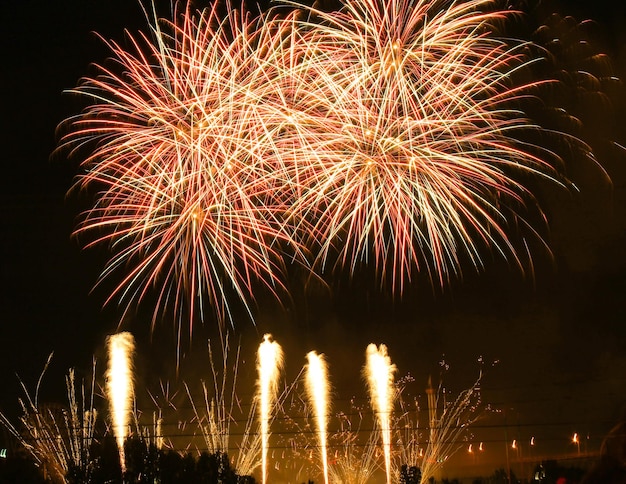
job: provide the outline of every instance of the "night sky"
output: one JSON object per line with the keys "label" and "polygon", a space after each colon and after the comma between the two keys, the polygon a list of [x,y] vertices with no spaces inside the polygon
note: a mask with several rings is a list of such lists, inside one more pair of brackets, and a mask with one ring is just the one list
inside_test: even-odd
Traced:
{"label": "night sky", "polygon": [[[610,142],[614,140],[626,146],[626,95],[616,92],[610,109],[590,110],[571,104],[585,124],[581,135],[595,148],[599,162],[613,179],[610,187],[597,170],[575,159],[569,169],[581,193],[541,193],[551,230],[545,235],[554,257],[540,251],[536,256],[535,279],[525,277],[504,262],[488,262],[484,274],[468,273],[442,293],[419,283],[400,301],[374,292],[366,282],[342,280],[331,293],[320,287],[294,293],[294,304],[285,311],[260,303],[256,327],[244,320],[235,330],[252,352],[264,333],[270,331],[285,348],[289,373],[297,374],[311,348],[328,354],[338,398],[365,392],[357,385],[367,343],[385,343],[401,374],[410,373],[425,384],[429,374],[438,375],[439,360],[450,363],[449,384],[456,392],[472,383],[481,355],[485,360],[484,399],[508,414],[522,436],[549,435],[555,442],[554,452],[568,452],[567,440],[574,431],[591,435],[595,446],[626,408],[626,152]],[[51,156],[56,144],[55,125],[78,110],[78,101],[62,91],[74,87],[80,77],[88,73],[90,62],[102,62],[109,53],[94,33],[121,40],[125,27],[134,32],[146,25],[136,0],[18,0],[1,8],[3,115],[2,143],[3,189],[0,194],[2,264],[1,269],[0,410],[12,416],[17,412],[18,376],[32,389],[50,352],[56,353],[42,388],[42,399],[62,400],[65,393],[63,377],[69,367],[76,367],[81,375],[89,373],[93,354],[102,359],[105,336],[115,331],[122,311],[113,306],[102,309],[106,291],[92,290],[105,260],[103,250],[84,250],[70,237],[77,215],[88,205],[78,196],[65,197],[77,169],[75,162]],[[614,75],[626,80],[626,6],[614,7],[614,0],[564,1],[531,9],[527,25],[540,25],[551,11],[574,15],[578,20],[595,19],[594,42],[612,58]],[[124,321],[123,328],[134,332],[139,342],[139,368],[147,385],[160,377],[173,379],[175,360],[172,326],[165,322],[157,327],[154,339],[149,336],[147,316],[140,311],[135,320]],[[215,325],[209,323],[196,334],[190,353],[204,348],[207,335],[216,337]],[[189,372],[199,378],[196,367]]]}

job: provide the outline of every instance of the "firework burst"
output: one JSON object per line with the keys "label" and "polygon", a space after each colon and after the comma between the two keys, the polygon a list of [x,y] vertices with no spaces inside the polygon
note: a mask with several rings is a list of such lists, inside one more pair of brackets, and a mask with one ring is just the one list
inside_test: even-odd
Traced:
{"label": "firework burst", "polygon": [[300,157],[313,166],[306,181],[308,188],[296,202],[298,214],[315,221],[313,240],[319,244],[317,263],[323,269],[335,253],[337,265],[353,270],[364,261],[376,266],[382,282],[391,282],[393,292],[401,293],[415,271],[429,273],[432,281],[445,286],[451,276],[460,276],[464,260],[479,269],[483,264],[481,255],[484,248],[501,254],[523,269],[523,260],[510,238],[509,228],[526,225],[524,212],[537,203],[524,182],[533,177],[558,180],[551,158],[538,147],[525,145],[514,138],[520,130],[537,129],[513,106],[532,86],[513,86],[511,76],[526,63],[519,43],[514,47],[491,36],[492,26],[509,14],[487,10],[493,5],[490,0],[450,1],[360,0],[346,3],[340,11],[331,13],[308,9],[319,20],[301,28],[307,32],[308,55],[318,61],[303,62],[297,73],[318,111],[325,111],[324,131],[310,135],[316,154]]}
{"label": "firework burst", "polygon": [[284,120],[284,109],[270,79],[280,75],[272,56],[283,55],[281,28],[261,17],[255,19],[231,9],[225,18],[220,17],[216,6],[201,12],[175,11],[175,22],[154,21],[150,35],[128,36],[129,50],[114,42],[106,42],[113,54],[112,66],[98,66],[98,75],[84,80],[74,91],[94,101],[83,113],[68,121],[71,130],[61,139],[60,148],[80,153],[88,150],[76,188],[99,188],[96,205],[85,214],[76,232],[92,234],[91,244],[109,243],[114,254],[103,272],[103,279],[120,271],[125,272],[110,297],[130,306],[143,301],[154,286],[158,294],[154,316],[169,307],[192,322],[199,316],[203,319],[207,302],[213,307],[220,322],[232,320],[228,299],[234,295],[248,306],[254,282],[261,281],[273,292],[283,287],[279,276],[283,267],[279,246],[293,246],[278,217],[283,210],[282,191],[275,174],[281,172],[274,139]]}
{"label": "firework burst", "polygon": [[122,273],[110,297],[130,307],[156,293],[153,322],[169,307],[178,315],[179,339],[183,320],[204,319],[208,306],[220,323],[233,322],[232,299],[242,301],[249,314],[259,283],[279,298],[284,292],[287,259],[321,271],[346,267],[351,274],[366,262],[375,268],[381,285],[389,283],[393,294],[401,294],[417,272],[427,274],[440,287],[461,274],[466,264],[480,270],[486,252],[498,254],[524,270],[526,239],[519,245],[510,235],[516,230],[542,241],[529,217],[542,212],[528,184],[538,179],[559,183],[558,156],[519,138],[520,131],[538,130],[517,107],[536,84],[516,84],[512,77],[530,63],[523,44],[496,39],[494,26],[510,13],[494,10],[492,0],[451,1],[447,0],[358,0],[345,3],[339,11],[325,12],[287,0],[293,11],[280,17],[272,12],[255,17],[230,7],[222,17],[216,5],[198,13],[188,6],[174,12],[174,21],[152,21],[150,35],[128,36],[129,49],[108,41],[114,59],[74,90],[93,101],[82,113],[71,120],[59,148],[85,156],[76,188],[100,189],[94,207],[86,212],[75,233],[91,235],[89,244],[109,243],[113,254],[103,272],[103,280]]}

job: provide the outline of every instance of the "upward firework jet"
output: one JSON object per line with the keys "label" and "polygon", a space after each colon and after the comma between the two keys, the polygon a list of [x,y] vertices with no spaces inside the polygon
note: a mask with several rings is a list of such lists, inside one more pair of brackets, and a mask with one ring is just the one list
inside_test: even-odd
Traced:
{"label": "upward firework jet", "polygon": [[380,423],[380,427],[382,435],[387,484],[391,483],[391,417],[395,395],[395,390],[393,382],[396,369],[387,353],[387,349],[385,345],[381,345],[377,348],[375,344],[371,344],[367,347],[366,354],[366,363],[365,372],[368,382],[373,408]]}
{"label": "upward firework jet", "polygon": [[133,366],[134,339],[131,333],[123,332],[108,337],[108,365],[106,381],[107,395],[109,401],[114,433],[119,451],[122,473],[125,472],[124,442],[127,436],[134,397]]}
{"label": "upward firework jet", "polygon": [[329,399],[329,394],[327,368],[326,362],[323,355],[319,355],[314,351],[307,353],[308,366],[307,364],[306,383],[307,393],[314,410],[318,431],[317,429],[322,460],[324,480],[325,484],[328,484],[327,434]]}
{"label": "upward firework jet", "polygon": [[262,482],[265,484],[267,479],[267,465],[269,434],[269,424],[278,388],[278,378],[283,365],[283,354],[282,349],[279,344],[271,339],[271,335],[266,334],[263,341],[259,347],[257,357],[258,381],[258,394],[262,441]]}

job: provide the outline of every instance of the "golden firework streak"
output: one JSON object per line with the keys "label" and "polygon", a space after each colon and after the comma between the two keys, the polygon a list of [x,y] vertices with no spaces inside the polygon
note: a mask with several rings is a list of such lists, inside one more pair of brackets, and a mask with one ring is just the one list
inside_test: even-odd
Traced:
{"label": "golden firework streak", "polygon": [[108,337],[108,368],[106,376],[106,389],[110,407],[114,433],[119,450],[121,470],[125,472],[124,442],[128,434],[128,428],[134,396],[133,371],[132,359],[134,350],[134,339],[131,333],[123,332]]}
{"label": "golden firework streak", "polygon": [[306,385],[309,400],[314,410],[317,426],[317,430],[323,467],[324,479],[325,484],[328,484],[327,437],[328,409],[329,411],[329,388],[327,370],[327,365],[323,355],[319,355],[314,351],[307,353],[308,366],[307,364]]}
{"label": "golden firework streak", "polygon": [[386,480],[387,484],[391,483],[391,416],[393,409],[395,394],[393,382],[396,369],[387,353],[387,347],[382,344],[377,348],[375,344],[371,344],[367,346],[366,355],[367,363],[366,361],[365,373],[368,381],[372,403],[375,412],[379,421],[382,435],[386,474]]}
{"label": "golden firework streak", "polygon": [[259,347],[257,358],[258,382],[258,393],[257,397],[260,404],[260,420],[262,439],[262,480],[263,484],[267,483],[267,461],[269,437],[269,423],[276,396],[278,385],[278,378],[283,365],[283,353],[282,349],[278,343],[272,340],[271,334],[264,334],[264,340]]}

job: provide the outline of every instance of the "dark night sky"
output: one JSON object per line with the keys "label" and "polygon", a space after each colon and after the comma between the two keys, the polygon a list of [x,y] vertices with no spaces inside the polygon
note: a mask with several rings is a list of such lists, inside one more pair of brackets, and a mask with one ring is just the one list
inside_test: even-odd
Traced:
{"label": "dark night sky", "polygon": [[[419,294],[393,305],[382,297],[371,295],[365,302],[357,287],[339,289],[332,300],[324,294],[308,294],[308,309],[296,308],[278,317],[269,311],[259,315],[257,332],[246,322],[239,328],[247,339],[256,342],[265,331],[271,331],[286,348],[287,358],[299,369],[309,348],[328,353],[331,367],[351,369],[335,377],[338,390],[356,380],[367,342],[387,343],[401,373],[411,372],[424,381],[444,354],[462,385],[471,382],[478,355],[501,362],[487,374],[483,385],[487,399],[516,413],[517,422],[544,430],[549,424],[564,423],[556,429],[567,439],[575,429],[592,432],[597,439],[617,420],[626,403],[626,157],[607,147],[596,130],[590,127],[602,163],[614,179],[611,192],[593,170],[573,168],[581,188],[580,196],[550,195],[546,209],[553,230],[549,238],[554,255],[554,265],[539,254],[535,284],[498,263],[481,275],[470,275],[443,295]],[[120,314],[114,307],[102,311],[103,292],[89,293],[102,267],[102,256],[96,251],[84,251],[69,237],[81,206],[76,197],[65,198],[77,167],[63,159],[49,159],[55,145],[55,125],[76,111],[77,104],[61,91],[73,87],[91,63],[102,61],[108,53],[93,33],[120,40],[124,27],[134,31],[145,26],[136,0],[21,0],[8,3],[1,10],[3,114],[2,147],[4,182],[0,198],[2,261],[0,303],[0,410],[12,414],[17,408],[17,372],[31,389],[50,351],[55,351],[54,363],[41,391],[55,399],[64,396],[63,375],[71,365],[88,371],[93,354],[101,355],[105,336],[114,331]],[[556,10],[599,21],[599,40],[611,55],[617,75],[626,79],[626,6],[614,7],[614,0],[576,1],[564,0],[541,11]],[[136,331],[145,367],[162,346],[149,342],[144,324],[134,322],[125,328]],[[603,122],[626,124],[622,103]],[[164,345],[161,368],[174,361],[172,345]],[[169,341],[172,332],[164,325],[155,339]],[[625,142],[624,128],[617,124],[611,134]]]}

